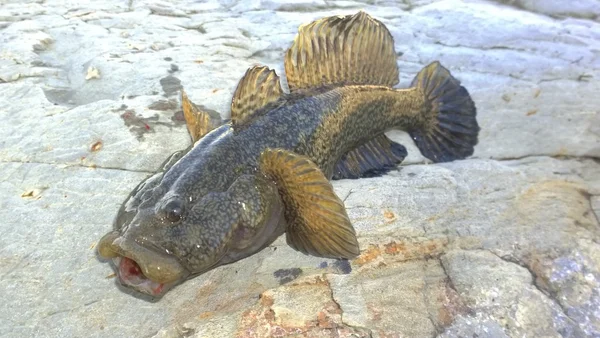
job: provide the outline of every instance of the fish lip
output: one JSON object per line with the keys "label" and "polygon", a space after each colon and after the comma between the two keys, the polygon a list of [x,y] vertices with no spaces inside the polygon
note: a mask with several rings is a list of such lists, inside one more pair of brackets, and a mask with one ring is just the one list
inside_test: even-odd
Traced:
{"label": "fish lip", "polygon": [[153,281],[147,277],[139,278],[135,282],[131,279],[126,278],[120,273],[121,269],[121,262],[124,258],[124,256],[119,256],[111,259],[111,264],[117,275],[119,284],[126,288],[126,289],[130,289],[142,294],[150,296],[154,298],[160,298],[172,288],[182,281],[181,280],[169,283],[160,283]]}
{"label": "fish lip", "polygon": [[[143,244],[120,235],[116,232],[111,232],[104,236],[100,241],[98,245],[98,254],[105,259],[111,259],[120,281],[124,285],[132,288],[140,292],[154,296],[158,296],[165,293],[170,287],[180,282],[190,275],[189,271],[180,263],[179,259],[166,251],[148,243]],[[142,275],[150,282],[163,285],[165,286],[161,292],[152,292],[131,282],[119,273],[119,268],[123,256],[132,260],[140,267]]]}

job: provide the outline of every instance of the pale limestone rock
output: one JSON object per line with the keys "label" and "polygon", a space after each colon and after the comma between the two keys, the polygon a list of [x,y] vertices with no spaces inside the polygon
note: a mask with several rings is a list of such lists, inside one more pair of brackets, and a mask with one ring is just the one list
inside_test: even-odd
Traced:
{"label": "pale limestone rock", "polygon": [[597,20],[600,15],[600,2],[593,0],[574,0],[566,2],[559,0],[496,0],[496,1],[510,5],[516,6],[525,9],[535,12],[560,17],[569,16],[593,19]]}
{"label": "pale limestone rock", "polygon": [[[0,7],[0,221],[0,298],[5,302],[0,311],[0,336],[185,337],[260,337],[285,333],[318,337],[457,336],[502,337],[580,337],[600,335],[600,225],[600,143],[600,81],[600,26],[598,18],[597,1],[456,1],[279,1],[99,1],[87,3],[64,0],[51,2],[3,3]],[[240,77],[252,64],[265,64],[277,70],[284,84],[283,56],[299,25],[323,16],[354,13],[361,8],[386,24],[394,36],[401,76],[400,86],[405,88],[424,65],[438,59],[454,73],[470,91],[477,106],[481,132],[474,159],[439,165],[422,165],[423,159],[406,133],[389,133],[408,147],[409,157],[401,169],[379,178],[334,182],[335,191],[344,200],[363,249],[360,257],[348,263],[305,256],[288,247],[283,237],[261,252],[238,263],[224,266],[180,285],[157,303],[137,298],[117,288],[110,268],[96,259],[93,246],[109,228],[125,196],[172,153],[190,144],[179,109],[178,92],[182,86],[194,102],[228,117],[231,96]],[[102,70],[102,76],[86,82],[86,72],[91,66]]]}

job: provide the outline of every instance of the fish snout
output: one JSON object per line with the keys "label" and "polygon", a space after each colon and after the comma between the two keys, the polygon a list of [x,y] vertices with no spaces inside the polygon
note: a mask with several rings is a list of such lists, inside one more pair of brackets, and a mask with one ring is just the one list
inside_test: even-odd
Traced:
{"label": "fish snout", "polygon": [[117,248],[112,244],[119,236],[118,232],[112,231],[103,236],[100,240],[97,247],[97,251],[100,256],[105,259],[109,259],[114,258],[119,256]]}
{"label": "fish snout", "polygon": [[114,231],[103,236],[98,245],[97,249],[98,253],[102,258],[111,259],[115,265],[121,283],[138,291],[156,296],[162,293],[164,285],[173,285],[185,279],[189,274],[186,268],[181,264],[177,258],[165,251],[163,252],[153,247],[149,248],[121,235],[118,232]]}

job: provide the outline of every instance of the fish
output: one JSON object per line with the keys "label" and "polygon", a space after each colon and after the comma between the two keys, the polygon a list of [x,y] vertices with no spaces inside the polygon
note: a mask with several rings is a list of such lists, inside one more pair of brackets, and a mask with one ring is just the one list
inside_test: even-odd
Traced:
{"label": "fish", "polygon": [[182,89],[181,100],[187,127],[193,141],[192,146],[171,155],[157,172],[140,183],[121,206],[112,230],[102,237],[97,246],[98,256],[111,263],[123,287],[154,297],[161,297],[175,286],[225,264],[230,264],[255,254],[284,234],[288,245],[301,253],[320,257],[350,260],[361,254],[357,237],[342,200],[333,191],[331,179],[353,179],[381,175],[398,166],[407,155],[406,147],[389,139],[385,133],[393,129],[407,131],[423,156],[434,162],[447,162],[471,156],[478,141],[479,128],[476,107],[467,89],[437,60],[426,66],[416,75],[409,88],[394,88],[400,82],[393,37],[384,24],[363,11],[351,15],[325,17],[301,26],[284,59],[288,91],[282,88],[280,78],[272,68],[258,65],[249,68],[239,82],[232,98],[230,120],[222,121],[195,105]]}

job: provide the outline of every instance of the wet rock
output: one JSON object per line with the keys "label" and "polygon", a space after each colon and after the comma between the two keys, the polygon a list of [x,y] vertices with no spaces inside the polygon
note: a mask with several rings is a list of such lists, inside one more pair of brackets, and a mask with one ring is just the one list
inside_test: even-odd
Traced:
{"label": "wet rock", "polygon": [[302,269],[298,268],[292,268],[290,269],[282,269],[276,270],[273,274],[275,278],[279,279],[281,285],[289,282],[295,279],[301,274],[302,274]]}
{"label": "wet rock", "polygon": [[171,75],[165,77],[160,80],[160,83],[164,92],[166,96],[170,96],[178,92],[182,89],[181,82],[179,79]]}
{"label": "wet rock", "polygon": [[148,109],[155,110],[164,111],[168,110],[179,109],[180,107],[179,102],[171,99],[172,100],[159,100],[155,102],[154,102],[148,106]]}

